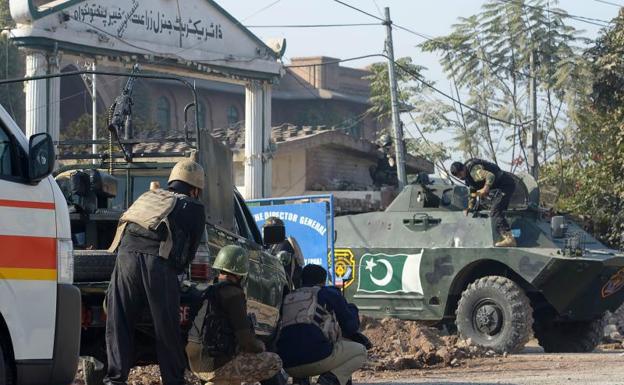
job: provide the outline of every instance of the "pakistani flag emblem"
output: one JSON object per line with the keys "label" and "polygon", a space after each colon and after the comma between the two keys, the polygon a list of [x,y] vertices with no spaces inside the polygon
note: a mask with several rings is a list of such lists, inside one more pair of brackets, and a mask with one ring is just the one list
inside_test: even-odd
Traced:
{"label": "pakistani flag emblem", "polygon": [[378,254],[364,254],[360,260],[358,291],[362,292],[377,293],[423,293],[420,277],[420,267],[423,251],[418,254],[405,254],[389,255],[380,253]]}

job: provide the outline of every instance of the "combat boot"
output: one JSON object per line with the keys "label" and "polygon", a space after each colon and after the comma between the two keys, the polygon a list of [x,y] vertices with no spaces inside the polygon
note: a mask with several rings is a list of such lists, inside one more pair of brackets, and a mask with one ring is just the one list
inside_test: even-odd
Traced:
{"label": "combat boot", "polygon": [[512,233],[510,232],[506,232],[502,233],[502,239],[494,244],[497,247],[516,247],[517,245],[516,241]]}

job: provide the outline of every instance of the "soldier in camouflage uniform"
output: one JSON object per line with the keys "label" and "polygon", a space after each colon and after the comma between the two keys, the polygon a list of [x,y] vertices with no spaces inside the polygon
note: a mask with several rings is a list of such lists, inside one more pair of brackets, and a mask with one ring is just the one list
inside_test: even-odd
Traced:
{"label": "soldier in camouflage uniform", "polygon": [[194,159],[188,159],[177,163],[172,170],[168,183],[168,190],[152,189],[141,195],[121,217],[113,243],[108,251],[118,250],[116,262],[106,297],[107,318],[106,323],[106,340],[108,367],[105,384],[125,384],[130,370],[133,365],[133,348],[134,326],[143,313],[143,309],[148,308],[153,322],[156,341],[156,349],[163,385],[184,385],[184,372],[187,365],[184,353],[184,344],[179,326],[180,290],[178,275],[188,267],[198,248],[205,224],[204,206],[198,199],[204,184],[204,170]]}
{"label": "soldier in camouflage uniform", "polygon": [[191,370],[203,380],[216,385],[239,385],[243,382],[254,383],[271,378],[281,370],[282,362],[277,354],[266,351],[264,343],[255,336],[253,327],[247,315],[246,297],[243,288],[244,280],[248,274],[249,260],[246,250],[236,245],[229,245],[222,248],[218,254],[212,267],[219,272],[218,281],[207,290],[202,308],[194,319],[186,349]]}
{"label": "soldier in camouflage uniform", "polygon": [[[451,166],[451,171],[452,175],[464,181],[469,188],[471,192],[480,197],[487,197],[491,189],[498,189],[499,193],[494,196],[492,203],[490,214],[495,221],[497,231],[501,234],[502,239],[494,244],[498,247],[516,247],[516,242],[510,228],[509,224],[505,218],[504,211],[508,208],[510,201],[515,189],[515,182],[510,174],[500,169],[496,164],[480,159],[473,158],[464,163],[458,162],[454,162]],[[474,195],[471,194],[467,211],[473,207],[475,200]]]}

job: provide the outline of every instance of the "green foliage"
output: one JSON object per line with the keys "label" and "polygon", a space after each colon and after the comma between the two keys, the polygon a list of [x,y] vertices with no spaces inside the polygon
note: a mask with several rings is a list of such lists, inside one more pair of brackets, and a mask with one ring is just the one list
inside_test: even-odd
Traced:
{"label": "green foliage", "polygon": [[[441,106],[439,115],[452,116],[447,123],[454,132],[457,145],[455,149],[461,151],[467,156],[484,156],[496,161],[501,153],[511,150],[513,159],[519,155],[519,140],[526,140],[526,130],[531,117],[527,107],[529,94],[530,73],[530,56],[535,51],[535,75],[538,85],[540,103],[538,111],[541,161],[561,153],[563,136],[561,131],[569,125],[564,113],[569,90],[577,79],[575,45],[578,39],[576,30],[565,24],[565,10],[551,8],[554,1],[538,0],[499,1],[491,0],[484,4],[479,14],[460,19],[453,27],[451,34],[428,41],[422,45],[423,50],[442,54],[441,62],[446,73],[453,80],[454,96],[472,109],[455,104],[451,108]],[[514,123],[508,124],[499,122],[485,115]]]}
{"label": "green foliage", "polygon": [[578,127],[575,133],[571,154],[560,169],[553,166],[545,170],[547,176],[554,180],[553,175],[563,174],[564,187],[557,203],[558,207],[591,218],[595,233],[612,246],[623,246],[621,236],[624,231],[624,181],[622,174],[624,167],[624,11],[621,10],[614,22],[585,54],[590,83],[583,93],[577,98],[573,117]]}
{"label": "green foliage", "polygon": [[[380,122],[387,122],[391,120],[391,98],[389,82],[388,63],[373,63],[369,69],[373,74],[364,78],[371,81],[370,101],[371,105],[367,112]],[[412,59],[408,57],[402,57],[395,61],[401,65],[396,67],[395,71],[399,90],[397,95],[400,108],[407,106],[416,95],[422,91],[422,87],[417,85],[415,86],[413,74],[419,74],[426,68],[419,65],[413,64]],[[402,68],[409,69],[410,74]]]}

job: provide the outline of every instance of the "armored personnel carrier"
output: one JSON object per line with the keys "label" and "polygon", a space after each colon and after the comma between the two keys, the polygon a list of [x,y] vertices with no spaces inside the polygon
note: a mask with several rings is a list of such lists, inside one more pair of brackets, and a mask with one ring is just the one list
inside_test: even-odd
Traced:
{"label": "armored personnel carrier", "polygon": [[497,248],[493,246],[498,236],[486,202],[479,202],[473,213],[463,213],[468,197],[468,188],[439,180],[433,183],[425,174],[414,184],[408,185],[385,211],[340,217],[336,218],[336,249],[335,268],[337,280],[342,283],[345,293],[364,313],[377,317],[394,317],[456,327],[461,336],[499,352],[515,352],[522,348],[533,333],[546,352],[581,352],[593,350],[603,336],[603,312],[617,309],[624,299],[624,254],[606,247],[576,224],[561,216],[550,216],[548,211],[539,208],[539,191],[536,183],[529,175],[515,176],[516,188],[506,215],[518,244],[516,248]]}

